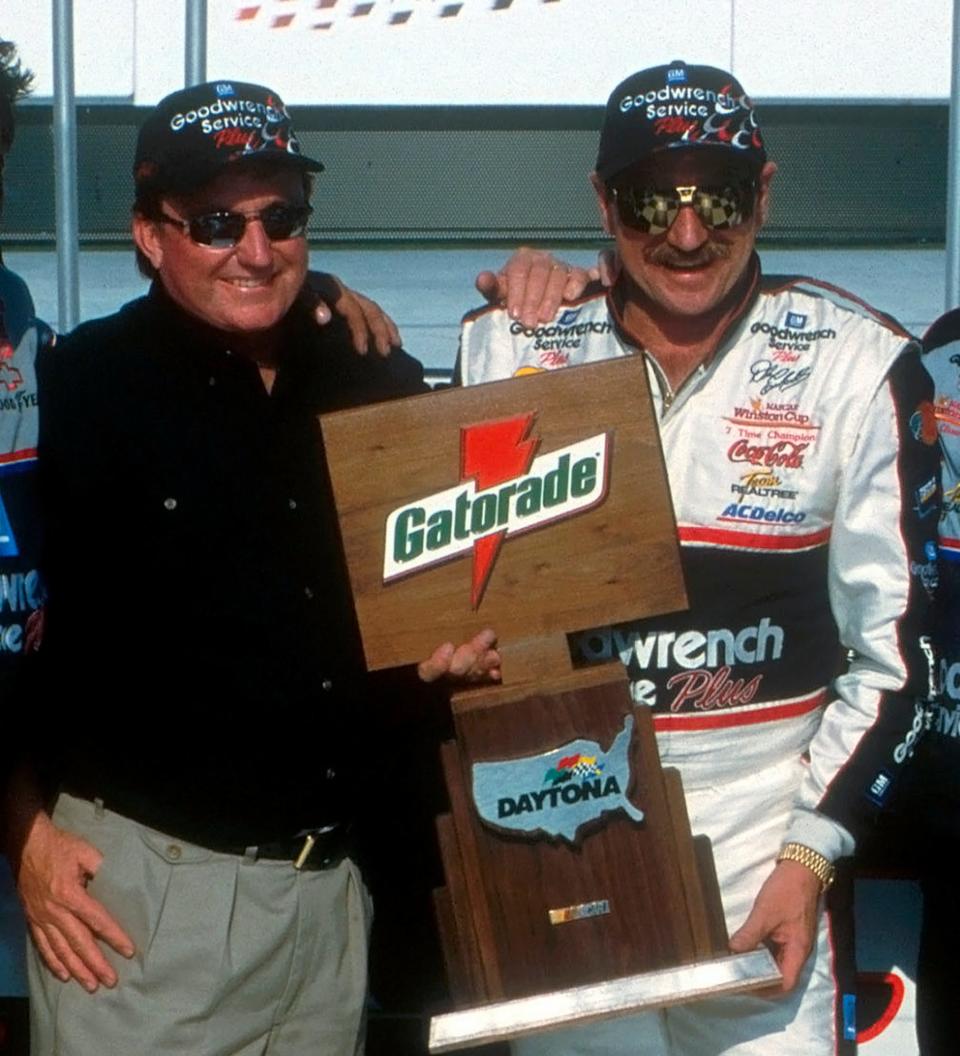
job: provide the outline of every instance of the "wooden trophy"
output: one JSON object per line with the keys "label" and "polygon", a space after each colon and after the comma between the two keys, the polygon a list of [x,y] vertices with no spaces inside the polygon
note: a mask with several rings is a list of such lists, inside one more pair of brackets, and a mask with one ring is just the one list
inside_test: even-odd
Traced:
{"label": "wooden trophy", "polygon": [[498,630],[504,685],[461,692],[453,700],[456,741],[442,747],[451,810],[437,821],[446,881],[435,900],[451,989],[460,1010],[432,1019],[430,1049],[438,1052],[777,982],[780,975],[767,950],[731,957],[708,839],[692,838],[678,772],[660,767],[650,710],[633,704],[622,664],[573,668],[567,634],[686,607],[670,496],[643,362],[639,356],[443,392],[323,417],[322,426],[367,663],[373,669],[418,662],[444,641],[466,641],[485,625]]}

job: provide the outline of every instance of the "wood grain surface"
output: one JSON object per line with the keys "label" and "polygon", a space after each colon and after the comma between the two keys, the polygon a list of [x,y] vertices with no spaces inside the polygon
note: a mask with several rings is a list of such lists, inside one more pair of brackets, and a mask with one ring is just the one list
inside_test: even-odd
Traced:
{"label": "wood grain surface", "polygon": [[[417,662],[442,642],[467,640],[482,626],[493,626],[505,644],[686,607],[673,514],[643,361],[629,358],[461,389],[454,389],[325,416],[321,420],[356,607],[368,666],[373,669]],[[530,435],[542,455],[603,433],[608,439],[607,495],[593,508],[505,538],[479,606],[471,606],[472,552],[384,583],[384,554],[389,513],[457,485],[461,478],[461,430],[525,414],[535,415]]]}
{"label": "wood grain surface", "polygon": [[[451,903],[462,950],[477,936],[473,952],[482,961],[485,984],[474,999],[504,999],[687,963],[706,953],[710,943],[701,887],[681,870],[681,856],[688,868],[694,867],[689,831],[678,837],[677,812],[669,803],[649,711],[633,708],[622,668],[612,681],[600,682],[593,671],[567,677],[564,689],[537,692],[490,707],[473,707],[456,713],[458,763],[451,745],[444,750],[461,874],[451,884]],[[574,844],[542,835],[513,835],[491,828],[480,819],[470,797],[472,762],[506,760],[558,749],[578,738],[595,739],[606,751],[631,712],[636,720],[630,752],[632,781],[627,797],[646,814],[639,824],[621,813],[604,814]],[[548,911],[603,899],[610,901],[610,914],[551,925]],[[684,855],[677,854],[680,837],[687,841]],[[447,838],[444,859],[452,854]]]}

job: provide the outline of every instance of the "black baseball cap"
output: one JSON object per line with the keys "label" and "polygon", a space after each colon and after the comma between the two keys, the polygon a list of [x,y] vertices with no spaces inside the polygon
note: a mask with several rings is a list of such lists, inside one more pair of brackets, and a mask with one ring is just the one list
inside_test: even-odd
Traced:
{"label": "black baseball cap", "polygon": [[228,166],[256,161],[266,161],[295,168],[305,172],[321,172],[324,165],[303,155],[285,105],[277,93],[261,85],[221,80],[179,90],[167,96],[158,103],[139,131],[133,169],[135,182],[139,185],[151,184],[165,191],[185,193],[206,185]]}
{"label": "black baseball cap", "polygon": [[642,70],[630,76],[616,87],[608,99],[599,143],[596,172],[607,183],[619,173],[659,151],[677,149],[705,149],[726,151],[732,160],[760,169],[767,158],[754,106],[741,85],[731,73],[710,66],[688,65],[680,59],[669,64]]}

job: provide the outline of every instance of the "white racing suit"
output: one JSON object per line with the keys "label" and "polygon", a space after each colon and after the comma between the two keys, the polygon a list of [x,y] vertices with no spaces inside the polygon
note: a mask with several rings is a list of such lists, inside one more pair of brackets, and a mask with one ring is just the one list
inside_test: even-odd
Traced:
{"label": "white racing suit", "polygon": [[[762,278],[755,257],[751,291],[713,358],[673,394],[654,360],[647,355],[648,373],[675,511],[690,610],[572,636],[575,658],[587,662],[622,657],[636,705],[653,708],[662,761],[681,770],[693,831],[711,836],[729,931],[741,926],[783,843],[796,840],[833,860],[853,852],[855,838],[886,800],[920,730],[934,675],[927,629],[930,596],[918,567],[937,531],[937,446],[930,385],[905,331],[843,292],[806,279]],[[525,1053],[645,1053],[816,1056],[852,1050],[856,1031],[853,986],[838,976],[833,926],[825,914],[813,953],[794,992],[777,999],[749,996],[722,998],[522,1041],[515,1048]],[[600,291],[562,309],[553,323],[527,331],[501,308],[479,310],[464,319],[458,368],[461,383],[471,384],[637,353],[609,298]]]}

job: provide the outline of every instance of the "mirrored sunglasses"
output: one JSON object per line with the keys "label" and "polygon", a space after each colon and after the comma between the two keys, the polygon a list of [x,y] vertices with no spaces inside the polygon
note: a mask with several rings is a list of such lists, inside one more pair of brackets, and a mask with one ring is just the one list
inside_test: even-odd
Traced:
{"label": "mirrored sunglasses", "polygon": [[182,220],[161,212],[159,220],[179,228],[196,243],[215,249],[232,248],[240,242],[250,221],[259,220],[269,241],[280,241],[303,236],[313,207],[305,204],[299,205],[276,203],[254,213],[220,211],[202,214]]}
{"label": "mirrored sunglasses", "polygon": [[753,211],[756,194],[756,183],[750,179],[742,182],[715,186],[681,186],[670,188],[657,188],[643,185],[615,186],[611,188],[621,222],[626,226],[645,233],[658,234],[666,232],[676,220],[682,206],[691,206],[699,219],[708,229],[725,229],[734,227],[749,219]]}

